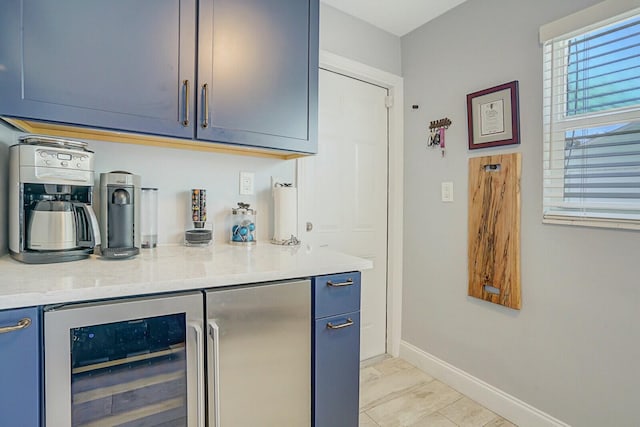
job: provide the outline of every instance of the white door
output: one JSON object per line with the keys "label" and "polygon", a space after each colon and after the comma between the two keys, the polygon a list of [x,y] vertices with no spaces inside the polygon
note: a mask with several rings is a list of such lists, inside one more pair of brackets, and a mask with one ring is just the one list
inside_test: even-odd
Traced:
{"label": "white door", "polygon": [[[361,356],[362,360],[386,353],[387,250],[388,110],[385,104],[388,90],[384,88],[326,70],[320,70],[319,83],[319,140],[318,155],[299,160],[300,233],[303,243],[318,247],[327,246],[338,251],[372,260],[375,268],[362,272],[361,327]],[[306,231],[306,223],[312,224],[312,231]]]}

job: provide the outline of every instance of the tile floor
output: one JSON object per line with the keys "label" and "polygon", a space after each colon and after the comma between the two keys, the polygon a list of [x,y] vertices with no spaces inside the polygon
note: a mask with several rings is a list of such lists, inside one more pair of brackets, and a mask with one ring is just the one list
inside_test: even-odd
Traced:
{"label": "tile floor", "polygon": [[403,360],[398,358],[387,358],[363,362],[360,373],[360,427],[515,427],[513,424]]}

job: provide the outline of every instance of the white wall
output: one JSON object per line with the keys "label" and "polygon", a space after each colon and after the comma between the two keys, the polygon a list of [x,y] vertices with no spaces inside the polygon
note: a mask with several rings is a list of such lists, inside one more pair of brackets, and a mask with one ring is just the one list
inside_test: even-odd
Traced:
{"label": "white wall", "polygon": [[[159,223],[159,243],[182,243],[185,229],[192,228],[190,205],[190,189],[195,188],[203,188],[207,190],[207,201],[208,219],[214,223],[216,241],[226,242],[229,238],[228,228],[232,207],[236,207],[238,201],[246,202],[258,209],[257,220],[257,241],[266,241],[272,237],[273,229],[272,221],[273,211],[272,197],[270,189],[272,176],[281,178],[286,182],[294,182],[295,160],[287,161],[254,157],[229,155],[188,150],[184,150],[92,141],[89,147],[95,152],[96,188],[98,188],[100,173],[118,170],[124,170],[142,176],[142,187],[158,187]],[[255,173],[255,196],[239,196],[239,173],[242,171]]]}
{"label": "white wall", "polygon": [[400,38],[359,19],[353,17],[323,3],[320,3],[320,48],[333,53],[397,75],[401,75],[401,45]]}
{"label": "white wall", "polygon": [[[597,3],[593,0],[558,1],[554,0],[471,0],[402,38],[403,74],[405,85],[405,166],[403,340],[574,426],[640,426],[637,388],[640,383],[640,280],[640,234],[636,232],[548,225],[542,224],[542,51],[538,41],[538,26]],[[516,151],[523,154],[521,247],[522,267],[522,310],[516,311],[467,297],[467,168],[468,157]],[[514,80],[520,80],[521,145],[513,148],[467,151],[466,94]],[[446,134],[447,156],[442,159],[439,150],[427,150],[425,138],[429,122],[447,116],[454,122]],[[440,203],[440,182],[454,181],[454,203]],[[419,110],[410,109],[411,104],[420,104]]]}
{"label": "white wall", "polygon": [[[141,175],[143,187],[158,187],[158,218],[159,244],[182,243],[185,229],[192,228],[190,217],[190,189],[195,188],[207,188],[208,220],[214,224],[215,241],[226,242],[229,238],[228,232],[231,210],[240,201],[249,203],[258,210],[257,219],[257,241],[268,241],[273,235],[273,206],[270,188],[272,175],[286,182],[293,182],[295,173],[295,160],[287,161],[254,157],[228,155],[206,152],[94,141],[87,141],[91,150],[95,152],[95,184],[94,188],[95,210],[99,215],[99,185],[100,173],[121,170]],[[240,171],[255,172],[255,196],[239,196],[239,175]],[[0,141],[5,141],[0,146],[0,170],[7,170],[4,166],[8,157],[8,142],[16,143],[18,134],[1,127]],[[6,197],[2,198],[0,213],[0,247],[4,254],[7,246],[6,229]],[[0,188],[6,188],[7,173],[2,173],[0,179]]]}

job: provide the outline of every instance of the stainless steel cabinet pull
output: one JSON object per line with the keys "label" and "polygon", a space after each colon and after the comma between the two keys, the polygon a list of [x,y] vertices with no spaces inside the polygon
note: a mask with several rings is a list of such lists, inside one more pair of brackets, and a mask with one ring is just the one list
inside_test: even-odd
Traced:
{"label": "stainless steel cabinet pull", "polygon": [[24,318],[19,320],[15,326],[1,327],[0,330],[0,334],[13,332],[16,331],[24,329],[30,326],[32,322],[30,318]]}
{"label": "stainless steel cabinet pull", "polygon": [[197,427],[205,427],[205,387],[204,362],[202,359],[204,356],[204,345],[202,328],[198,323],[190,322],[189,326],[194,330],[196,339],[196,365],[197,385]]}
{"label": "stainless steel cabinet pull", "polygon": [[209,103],[208,88],[208,84],[205,83],[203,86],[204,98],[203,102],[204,106],[204,116],[203,120],[202,125],[203,128],[207,128],[209,124],[208,122],[209,110]]}
{"label": "stainless steel cabinet pull", "polygon": [[332,287],[337,287],[350,286],[354,284],[354,283],[353,279],[349,278],[344,282],[338,283],[334,283],[331,281],[327,281],[327,286]]}
{"label": "stainless steel cabinet pull", "polygon": [[189,94],[190,90],[189,85],[189,80],[184,80],[183,82],[183,86],[185,93],[184,115],[184,119],[182,123],[185,127],[189,126],[189,119],[190,115],[189,108]]}
{"label": "stainless steel cabinet pull", "polygon": [[351,318],[347,318],[346,322],[341,324],[336,325],[330,322],[327,323],[327,328],[330,329],[339,329],[351,326],[355,323],[354,322]]}
{"label": "stainless steel cabinet pull", "polygon": [[220,341],[220,332],[218,324],[213,319],[208,321],[209,332],[208,336],[211,347],[209,347],[208,355],[209,359],[209,367],[213,367],[213,372],[209,376],[209,384],[210,388],[209,395],[210,402],[209,409],[211,411],[209,424],[213,427],[220,427]]}

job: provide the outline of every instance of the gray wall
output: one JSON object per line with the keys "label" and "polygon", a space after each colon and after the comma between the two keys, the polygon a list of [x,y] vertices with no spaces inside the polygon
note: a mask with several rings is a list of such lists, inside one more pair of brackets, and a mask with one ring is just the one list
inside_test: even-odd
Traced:
{"label": "gray wall", "polygon": [[[542,51],[538,41],[538,26],[597,3],[593,0],[558,1],[554,0],[471,0],[402,38],[403,75],[405,83],[405,201],[403,321],[402,339],[574,426],[640,426],[637,388],[640,383],[640,261],[640,232],[547,225],[542,225]],[[469,157],[514,151],[523,153],[521,230],[522,310],[516,311],[467,297],[467,167]],[[466,94],[513,80],[520,81],[521,145],[508,150],[486,149],[470,153],[467,148]],[[439,150],[426,149],[425,137],[429,121],[448,116],[454,123],[447,132],[447,155],[442,159]],[[440,203],[440,182],[454,181],[454,203]],[[421,105],[418,111],[409,108],[413,103]]]}
{"label": "gray wall", "polygon": [[320,48],[330,52],[368,65],[401,76],[401,43],[400,38],[394,35],[363,21],[346,14],[321,2],[320,9]]}

